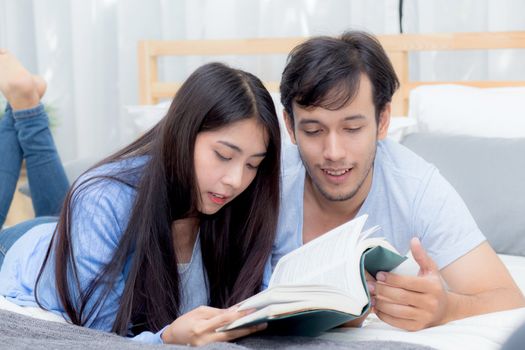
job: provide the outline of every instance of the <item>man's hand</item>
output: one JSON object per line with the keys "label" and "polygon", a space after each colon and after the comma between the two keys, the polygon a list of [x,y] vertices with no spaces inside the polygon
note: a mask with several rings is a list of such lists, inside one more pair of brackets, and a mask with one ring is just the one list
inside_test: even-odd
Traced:
{"label": "man's hand", "polygon": [[408,330],[413,331],[441,324],[446,322],[447,309],[449,304],[447,292],[439,271],[435,263],[428,255],[417,238],[413,238],[411,242],[412,255],[420,268],[418,276],[403,276],[392,273],[380,272],[376,275],[377,282],[374,289],[375,306],[373,310],[381,320],[393,326]]}

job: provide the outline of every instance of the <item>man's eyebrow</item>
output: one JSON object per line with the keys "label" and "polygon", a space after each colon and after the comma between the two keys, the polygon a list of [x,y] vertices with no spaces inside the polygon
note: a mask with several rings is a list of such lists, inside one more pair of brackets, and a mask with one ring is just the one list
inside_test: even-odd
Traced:
{"label": "man's eyebrow", "polygon": [[[240,154],[244,153],[243,152],[241,148],[239,147],[238,146],[226,141],[216,141],[230,148]],[[264,157],[266,156],[266,152],[261,152],[263,153],[259,153],[252,155],[250,156],[252,157]]]}
{"label": "man's eyebrow", "polygon": [[302,119],[299,124],[303,125],[306,124],[321,124],[318,120],[312,119]]}
{"label": "man's eyebrow", "polygon": [[344,118],[345,121],[350,121],[355,120],[366,119],[366,117],[364,115],[360,114],[355,114],[357,115],[352,115]]}
{"label": "man's eyebrow", "polygon": [[[359,120],[366,119],[366,118],[364,115],[360,114],[355,114],[357,115],[353,115],[345,117],[344,120],[345,121]],[[298,123],[302,125],[311,124],[322,124],[321,122],[315,119],[303,119]]]}

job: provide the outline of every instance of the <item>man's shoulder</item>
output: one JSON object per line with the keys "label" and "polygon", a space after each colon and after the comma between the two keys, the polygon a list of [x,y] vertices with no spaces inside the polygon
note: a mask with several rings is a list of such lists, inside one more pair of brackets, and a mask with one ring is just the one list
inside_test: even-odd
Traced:
{"label": "man's shoulder", "polygon": [[386,139],[379,142],[374,165],[374,174],[373,187],[367,199],[372,208],[382,208],[389,211],[398,210],[408,213],[412,212],[414,206],[422,197],[424,193],[439,191],[442,189],[432,184],[432,178],[440,175],[436,167],[419,156],[404,146],[394,141]]}
{"label": "man's shoulder", "polygon": [[401,144],[389,139],[384,139],[386,140],[379,141],[376,156],[376,165],[378,169],[380,169],[384,176],[402,179],[406,182],[408,180],[418,183],[428,178],[429,175],[436,171],[436,167],[406,147]]}
{"label": "man's shoulder", "polygon": [[298,149],[296,145],[290,143],[288,144],[284,144],[282,147],[281,167],[283,177],[295,176],[298,172],[304,168],[302,164],[301,158]]}
{"label": "man's shoulder", "polygon": [[296,145],[291,144],[283,145],[281,164],[282,190],[285,194],[291,191],[295,191],[303,185],[304,185],[304,181],[301,183],[300,179],[304,179],[305,169],[303,164],[298,150]]}

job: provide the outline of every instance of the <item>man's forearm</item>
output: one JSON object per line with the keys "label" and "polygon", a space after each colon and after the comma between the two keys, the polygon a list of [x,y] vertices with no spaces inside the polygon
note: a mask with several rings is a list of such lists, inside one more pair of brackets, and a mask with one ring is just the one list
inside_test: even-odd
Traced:
{"label": "man's forearm", "polygon": [[440,324],[444,324],[451,321],[460,319],[481,314],[517,308],[521,307],[525,307],[525,298],[519,289],[515,288],[500,288],[488,291],[472,295],[465,295],[452,292],[447,293],[448,298],[447,311],[445,317]]}

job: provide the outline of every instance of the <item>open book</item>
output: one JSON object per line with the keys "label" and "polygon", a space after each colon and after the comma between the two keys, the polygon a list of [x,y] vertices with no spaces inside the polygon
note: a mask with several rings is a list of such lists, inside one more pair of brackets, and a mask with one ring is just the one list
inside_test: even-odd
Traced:
{"label": "open book", "polygon": [[268,333],[277,334],[314,336],[363,315],[370,308],[370,297],[365,278],[365,269],[374,277],[378,271],[390,271],[407,259],[399,254],[394,247],[383,238],[368,237],[379,229],[378,225],[362,233],[368,215],[363,215],[324,234],[282,257],[277,264],[267,289],[239,303],[239,310],[256,309],[256,311],[217,330],[224,331],[265,322],[268,322]]}

